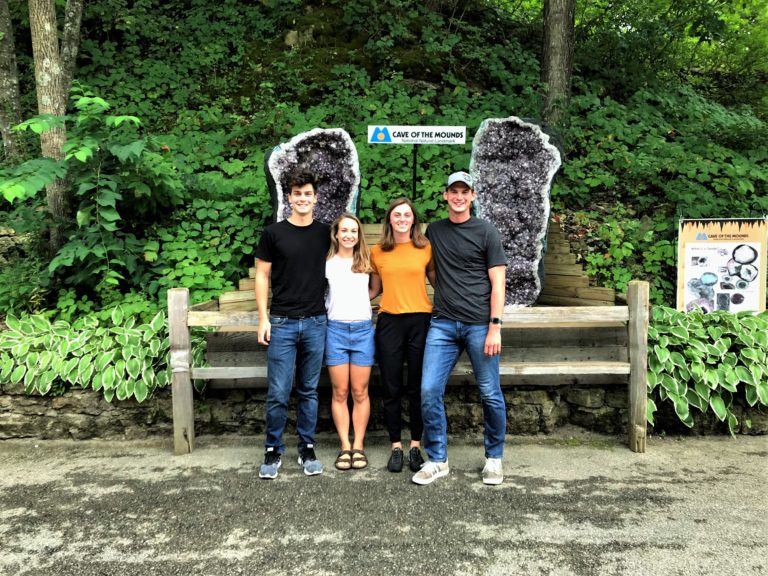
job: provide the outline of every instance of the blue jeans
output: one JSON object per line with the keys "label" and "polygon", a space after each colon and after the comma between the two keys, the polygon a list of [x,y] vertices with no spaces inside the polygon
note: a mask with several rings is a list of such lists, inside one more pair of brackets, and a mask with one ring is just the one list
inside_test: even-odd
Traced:
{"label": "blue jeans", "polygon": [[296,390],[298,398],[297,419],[297,431],[300,449],[309,444],[313,444],[317,420],[318,406],[317,388],[322,364],[325,345],[327,320],[325,314],[301,319],[291,319],[284,317],[270,316],[271,336],[267,351],[267,369],[268,389],[266,407],[266,448],[274,447],[278,453],[282,454],[286,448],[282,438],[287,420],[287,410],[295,372],[296,376]]}
{"label": "blue jeans", "polygon": [[500,386],[499,369],[500,355],[485,356],[484,349],[488,325],[469,324],[443,318],[433,318],[427,335],[422,374],[422,414],[424,425],[424,448],[432,462],[447,462],[447,423],[444,402],[446,384],[461,352],[466,350],[471,362],[476,382],[478,386],[484,414],[484,445],[486,458],[501,458],[503,454],[506,425],[506,405]]}

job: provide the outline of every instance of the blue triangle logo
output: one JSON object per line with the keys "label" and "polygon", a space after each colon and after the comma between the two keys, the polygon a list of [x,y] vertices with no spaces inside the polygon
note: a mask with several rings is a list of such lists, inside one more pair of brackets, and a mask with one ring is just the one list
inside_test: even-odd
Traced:
{"label": "blue triangle logo", "polygon": [[384,127],[376,127],[373,132],[372,137],[372,142],[387,143],[393,142],[389,133],[388,128]]}
{"label": "blue triangle logo", "polygon": [[698,233],[696,237],[696,241],[707,241],[708,239],[708,235],[704,232],[700,233]]}

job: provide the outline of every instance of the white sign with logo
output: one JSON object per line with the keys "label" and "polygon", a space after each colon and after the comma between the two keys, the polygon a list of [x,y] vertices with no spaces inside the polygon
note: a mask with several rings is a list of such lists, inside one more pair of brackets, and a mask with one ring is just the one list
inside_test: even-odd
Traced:
{"label": "white sign with logo", "polygon": [[368,144],[466,144],[466,126],[408,126],[377,125],[368,127]]}

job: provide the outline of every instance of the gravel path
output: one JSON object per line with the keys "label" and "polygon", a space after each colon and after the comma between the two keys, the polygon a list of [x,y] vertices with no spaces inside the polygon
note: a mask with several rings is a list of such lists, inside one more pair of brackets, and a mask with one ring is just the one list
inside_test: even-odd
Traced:
{"label": "gravel path", "polygon": [[613,575],[768,574],[768,437],[650,439],[646,455],[632,454],[621,439],[577,433],[543,438],[508,437],[503,485],[484,487],[478,478],[483,462],[482,439],[450,439],[451,475],[423,488],[410,483],[410,473],[392,474],[384,470],[389,451],[383,438],[372,439],[368,451],[371,467],[359,472],[338,472],[331,466],[336,453],[332,437],[320,438],[318,454],[327,472],[315,478],[302,475],[290,448],[276,481],[258,480],[257,472],[261,459],[261,438],[202,437],[194,454],[175,458],[169,441],[0,442],[0,576],[81,576],[349,574],[360,575]]}

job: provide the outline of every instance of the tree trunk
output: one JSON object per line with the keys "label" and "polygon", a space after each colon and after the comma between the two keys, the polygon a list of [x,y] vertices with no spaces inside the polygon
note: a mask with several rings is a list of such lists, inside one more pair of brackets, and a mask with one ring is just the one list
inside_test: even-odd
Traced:
{"label": "tree trunk", "polygon": [[11,131],[11,127],[22,121],[18,75],[15,53],[15,43],[9,8],[7,0],[0,0],[0,41],[0,129],[5,157],[9,159],[17,158],[20,154],[16,135]]}
{"label": "tree trunk", "polygon": [[[49,114],[57,116],[64,116],[73,74],[79,39],[79,31],[83,4],[83,0],[68,0],[65,9],[65,27],[63,33],[61,51],[58,42],[58,28],[54,0],[29,0],[30,24],[33,49],[38,110],[40,114]],[[48,208],[55,224],[51,230],[50,244],[52,253],[56,253],[63,243],[63,227],[70,219],[68,186],[65,180],[57,180],[46,188]],[[62,147],[66,140],[66,129],[62,127],[53,129],[41,134],[41,148],[44,156],[59,160],[63,158]]]}
{"label": "tree trunk", "polygon": [[575,0],[544,0],[544,41],[542,63],[542,79],[548,86],[542,115],[547,124],[556,126],[562,124],[570,95],[574,44],[575,10]]}
{"label": "tree trunk", "polygon": [[65,95],[68,97],[74,75],[76,64],[76,59],[79,48],[80,30],[84,0],[68,0],[65,9],[65,14],[64,29],[61,46],[61,54],[64,70],[64,78],[66,89]]}

